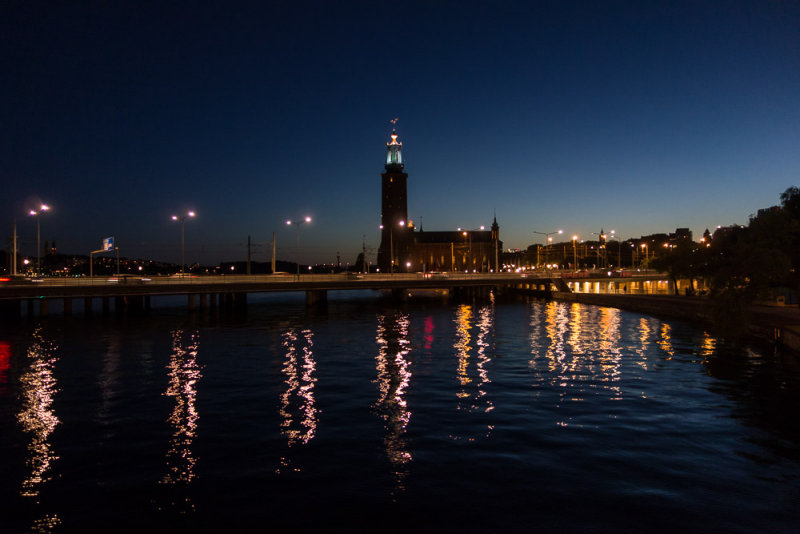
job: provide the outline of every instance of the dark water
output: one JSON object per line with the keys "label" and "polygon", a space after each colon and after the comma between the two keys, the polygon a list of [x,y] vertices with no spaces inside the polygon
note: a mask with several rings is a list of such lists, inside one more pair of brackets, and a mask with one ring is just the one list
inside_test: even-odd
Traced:
{"label": "dark water", "polygon": [[189,316],[181,309],[156,309],[149,317],[52,319],[0,327],[0,531],[5,532],[308,532],[430,532],[800,532],[800,374],[789,360],[766,348],[728,348],[700,329],[618,310],[551,302],[454,304],[412,303],[400,308],[374,301],[333,296],[327,311],[308,315],[301,300],[281,296],[251,304],[246,318]]}

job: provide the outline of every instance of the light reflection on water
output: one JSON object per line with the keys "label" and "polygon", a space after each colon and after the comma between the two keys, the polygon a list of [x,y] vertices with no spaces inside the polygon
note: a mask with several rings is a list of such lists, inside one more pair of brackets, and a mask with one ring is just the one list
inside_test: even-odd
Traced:
{"label": "light reflection on water", "polygon": [[392,465],[395,479],[394,493],[405,491],[405,480],[408,475],[408,464],[413,460],[405,436],[412,414],[408,407],[406,396],[412,377],[410,355],[409,328],[410,322],[407,314],[378,315],[377,322],[376,342],[378,346],[378,351],[375,357],[379,396],[373,407],[384,422],[384,445],[387,456]]}
{"label": "light reflection on water", "polygon": [[[315,375],[316,363],[314,356],[313,332],[309,329],[299,330],[292,328],[282,334],[282,345],[286,350],[282,370],[286,387],[280,398],[281,431],[285,438],[289,448],[299,445],[306,445],[314,438],[317,428],[319,410],[316,405],[314,390],[317,379]],[[280,458],[279,474],[282,469],[300,470],[300,468],[292,465],[291,457],[287,455]]]}
{"label": "light reflection on water", "polygon": [[[54,398],[58,390],[54,369],[58,360],[56,353],[58,347],[50,340],[46,339],[42,327],[37,327],[32,334],[32,341],[27,350],[26,366],[20,378],[21,399],[20,410],[17,414],[17,420],[28,438],[26,459],[27,475],[22,482],[20,494],[23,498],[34,500],[37,505],[41,504],[39,499],[42,488],[54,477],[51,473],[55,461],[59,459],[53,449],[51,435],[60,421],[53,408]],[[34,532],[51,532],[62,523],[58,514],[39,512],[40,517],[35,518],[30,529]]]}
{"label": "light reflection on water", "polygon": [[29,468],[29,474],[22,483],[21,496],[34,498],[38,496],[42,485],[50,480],[50,472],[52,465],[58,458],[54,451],[50,442],[50,436],[60,422],[53,409],[54,396],[58,392],[54,369],[58,359],[55,355],[57,348],[53,342],[44,338],[40,327],[33,332],[33,341],[27,352],[27,367],[20,379],[22,394],[21,410],[16,417],[23,429],[29,436],[27,464]]}
{"label": "light reflection on water", "polygon": [[198,332],[187,332],[183,330],[176,330],[171,333],[172,337],[172,348],[167,366],[168,386],[164,395],[172,399],[174,404],[167,421],[171,427],[171,436],[168,450],[165,457],[166,472],[159,483],[176,488],[178,495],[168,504],[182,513],[194,510],[194,505],[186,492],[188,486],[196,476],[196,468],[197,458],[194,453],[193,444],[197,436],[199,414],[197,408],[197,388],[202,375],[201,368],[198,363],[199,337]]}
{"label": "light reflection on water", "polygon": [[[797,378],[772,369],[769,354],[747,349],[733,352],[708,333],[685,325],[606,308],[554,302],[498,303],[491,300],[458,305],[394,308],[353,305],[343,313],[292,315],[264,306],[242,322],[152,321],[144,325],[97,325],[100,343],[85,342],[92,329],[74,334],[39,328],[26,344],[4,335],[10,351],[28,348],[3,360],[0,342],[0,386],[5,378],[12,404],[27,473],[13,478],[15,498],[43,501],[24,525],[29,530],[91,531],[91,518],[64,516],[69,489],[79,484],[90,495],[116,492],[119,501],[98,499],[114,515],[144,510],[142,525],[154,526],[167,515],[185,530],[190,517],[205,530],[221,531],[246,517],[279,531],[281,518],[338,518],[337,526],[356,524],[353,530],[378,531],[375,524],[358,523],[370,508],[406,528],[435,517],[439,530],[507,531],[534,523],[552,531],[564,521],[575,530],[625,531],[626,520],[614,508],[631,508],[640,528],[652,518],[678,522],[676,530],[695,525],[722,524],[721,530],[737,531],[737,519],[769,516],[764,530],[777,531],[800,516],[789,504],[800,492],[800,438],[791,415],[798,405]],[[14,459],[15,446],[0,418],[0,454]],[[85,463],[102,446],[103,469]]]}
{"label": "light reflection on water", "polygon": [[[485,414],[493,411],[495,407],[488,393],[488,387],[491,383],[490,370],[494,355],[494,304],[491,302],[481,306],[475,311],[473,305],[462,304],[456,308],[454,321],[455,335],[453,346],[457,361],[456,375],[460,387],[456,395],[458,401],[457,408],[459,412]],[[461,432],[451,435],[451,439],[473,441],[480,436],[489,437],[494,427],[488,416],[476,418],[480,429],[479,433]]]}

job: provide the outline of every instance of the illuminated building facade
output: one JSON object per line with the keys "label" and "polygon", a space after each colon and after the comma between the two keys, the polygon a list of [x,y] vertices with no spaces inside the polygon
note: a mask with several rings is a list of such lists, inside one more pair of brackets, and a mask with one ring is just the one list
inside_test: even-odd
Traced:
{"label": "illuminated building facade", "polygon": [[407,195],[407,179],[402,158],[402,145],[393,129],[387,148],[385,171],[382,175],[381,243],[378,254],[378,266],[381,272],[414,272],[445,271],[496,272],[502,243],[499,239],[499,226],[495,218],[489,230],[482,227],[473,230],[461,229],[453,231],[425,231],[421,228],[417,231],[412,221],[408,220]]}

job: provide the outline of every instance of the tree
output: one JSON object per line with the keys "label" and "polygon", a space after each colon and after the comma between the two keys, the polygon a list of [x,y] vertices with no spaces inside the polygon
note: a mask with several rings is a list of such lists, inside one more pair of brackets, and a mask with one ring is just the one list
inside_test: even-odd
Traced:
{"label": "tree", "polygon": [[668,273],[673,283],[675,294],[678,295],[678,279],[689,279],[692,291],[694,287],[694,279],[704,274],[707,262],[707,257],[704,247],[700,247],[689,239],[683,239],[667,250],[658,254],[651,262],[652,268]]}

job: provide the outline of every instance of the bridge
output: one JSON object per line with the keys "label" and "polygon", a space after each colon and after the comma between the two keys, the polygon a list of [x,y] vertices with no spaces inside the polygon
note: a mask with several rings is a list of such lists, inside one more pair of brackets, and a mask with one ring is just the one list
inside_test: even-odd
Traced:
{"label": "bridge", "polygon": [[647,283],[665,283],[665,275],[653,272],[633,273],[626,277],[617,279],[614,272],[598,271],[575,273],[545,271],[530,273],[422,273],[358,274],[352,273],[293,275],[214,275],[132,276],[84,277],[0,278],[0,316],[18,317],[25,301],[29,315],[38,303],[39,315],[47,315],[49,300],[62,299],[65,313],[71,313],[73,299],[83,299],[85,312],[91,312],[95,299],[101,300],[103,312],[109,312],[113,298],[114,309],[149,309],[151,296],[187,295],[187,307],[192,311],[196,307],[240,307],[246,305],[247,293],[278,292],[305,292],[308,306],[325,302],[328,291],[353,290],[391,291],[396,298],[404,298],[410,293],[437,289],[446,294],[483,294],[492,289],[505,289],[544,296],[556,291],[609,292],[625,286],[627,292],[665,292],[661,289],[647,291]]}

